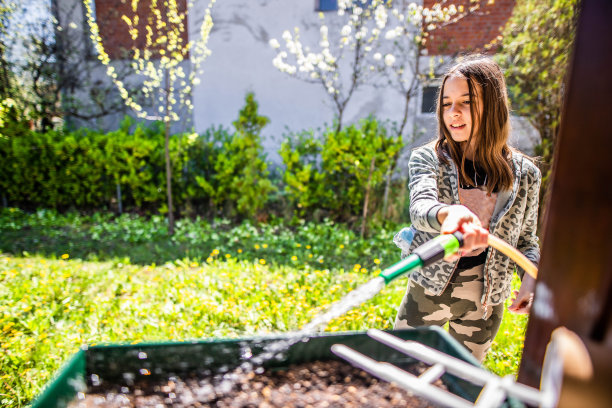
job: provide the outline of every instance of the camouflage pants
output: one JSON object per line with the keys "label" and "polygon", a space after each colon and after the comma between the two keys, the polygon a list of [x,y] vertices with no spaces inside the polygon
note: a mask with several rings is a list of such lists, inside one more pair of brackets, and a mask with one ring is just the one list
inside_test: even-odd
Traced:
{"label": "camouflage pants", "polygon": [[445,290],[438,296],[433,295],[421,286],[409,280],[408,289],[399,308],[394,327],[396,329],[412,328],[421,326],[436,325],[441,326],[449,322],[449,334],[470,351],[479,361],[483,361],[501,323],[504,308],[503,304],[483,308],[480,301],[484,286],[483,270],[485,265],[480,265],[473,268],[461,271],[456,271]]}

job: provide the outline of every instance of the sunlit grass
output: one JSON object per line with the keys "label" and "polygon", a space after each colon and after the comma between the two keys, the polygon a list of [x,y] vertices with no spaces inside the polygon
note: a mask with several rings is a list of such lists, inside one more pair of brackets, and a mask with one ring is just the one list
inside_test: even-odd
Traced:
{"label": "sunlit grass", "polygon": [[[516,375],[519,369],[522,353],[526,327],[528,320],[527,315],[511,313],[506,309],[510,304],[510,298],[506,302],[506,308],[500,329],[483,364],[491,371],[501,376],[512,375]],[[520,279],[515,275],[512,284],[514,289],[518,290],[520,286]]]}
{"label": "sunlit grass", "polygon": [[[375,248],[384,238],[358,241],[339,225],[324,229],[306,226],[304,230],[313,235],[311,240],[303,230],[294,234],[301,239],[290,240],[290,234],[249,232],[257,237],[248,246],[241,241],[232,245],[221,245],[232,240],[220,233],[217,244],[202,256],[192,259],[186,257],[162,264],[133,264],[123,257],[100,262],[77,259],[69,249],[50,246],[46,248],[47,255],[14,254],[0,253],[0,405],[4,407],[21,407],[32,401],[59,368],[83,344],[117,342],[167,341],[225,337],[254,336],[298,329],[333,302],[378,274],[378,269],[391,264],[397,251],[388,237],[389,248],[365,255],[358,261],[362,248],[368,245]],[[326,331],[341,331],[391,328],[405,288],[406,279],[402,278],[387,287],[373,299],[330,323]],[[516,373],[520,359],[525,322],[524,317],[506,313],[499,334],[484,366],[501,375]],[[17,223],[12,229],[15,236],[31,233]],[[130,244],[115,239],[117,247],[122,243],[129,250]],[[337,259],[329,264],[325,259]]]}
{"label": "sunlit grass", "polygon": [[[371,277],[360,271],[336,271],[275,267],[231,259],[202,264],[178,262],[155,267],[127,265],[115,262],[86,262],[78,260],[52,260],[40,257],[17,258],[1,255],[0,260],[0,338],[3,353],[0,358],[0,378],[2,382],[2,406],[21,406],[37,395],[61,364],[83,344],[94,344],[106,342],[128,342],[181,340],[266,334],[298,329],[328,305]],[[390,328],[395,307],[401,299],[403,288],[398,285],[384,290],[377,298],[331,323],[327,330],[362,330],[370,327]]]}

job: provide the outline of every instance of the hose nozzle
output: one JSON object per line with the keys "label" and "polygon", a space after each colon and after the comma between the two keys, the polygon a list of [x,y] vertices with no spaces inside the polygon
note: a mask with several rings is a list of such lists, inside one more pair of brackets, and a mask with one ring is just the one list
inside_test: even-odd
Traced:
{"label": "hose nozzle", "polygon": [[383,277],[386,284],[398,277],[415,269],[427,266],[433,263],[457,252],[463,244],[463,234],[458,231],[452,234],[442,234],[418,247],[407,257],[401,261],[382,271],[379,276]]}

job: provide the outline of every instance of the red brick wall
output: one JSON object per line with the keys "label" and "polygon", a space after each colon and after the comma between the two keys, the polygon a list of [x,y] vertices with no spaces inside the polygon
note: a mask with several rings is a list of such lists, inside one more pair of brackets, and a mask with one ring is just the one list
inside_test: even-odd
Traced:
{"label": "red brick wall", "polygon": [[430,32],[426,46],[429,55],[450,55],[460,52],[467,51],[494,52],[497,47],[494,43],[490,50],[485,49],[484,46],[494,41],[500,34],[511,14],[515,4],[515,0],[448,0],[444,3],[440,0],[423,0],[423,6],[429,8],[439,2],[445,7],[453,4],[457,7],[463,5],[466,11],[471,7],[479,5],[478,9],[455,22],[434,30]]}
{"label": "red brick wall", "polygon": [[[131,38],[127,23],[120,18],[124,15],[133,20],[134,12],[132,11],[131,0],[95,0],[96,14],[96,20],[98,24],[104,47],[106,51],[112,59],[124,58],[129,55],[129,50],[136,48],[143,49],[145,45],[145,37],[146,33],[144,28],[147,24],[147,17],[150,13],[150,0],[138,0],[137,14],[139,15],[139,22],[138,26],[139,36],[135,41]],[[186,9],[186,0],[177,0],[180,13],[184,13]],[[182,37],[185,45],[187,42],[187,22],[186,19],[183,23],[185,27]],[[158,7],[163,7],[163,0],[158,0]],[[154,29],[154,35],[160,33]]]}

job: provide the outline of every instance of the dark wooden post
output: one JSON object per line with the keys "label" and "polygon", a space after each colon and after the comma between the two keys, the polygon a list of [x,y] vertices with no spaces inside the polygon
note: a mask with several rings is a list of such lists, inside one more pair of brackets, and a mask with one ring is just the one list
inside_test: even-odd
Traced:
{"label": "dark wooden post", "polygon": [[[578,334],[588,346],[607,349],[612,357],[612,157],[612,2],[608,0],[582,0],[573,56],[572,57],[559,137],[556,148],[550,198],[545,213],[542,254],[534,305],[527,330],[519,377],[519,381],[539,388],[541,369],[547,343],[554,328],[564,326]],[[600,360],[594,361],[595,365],[604,364],[610,369],[610,358],[607,363]],[[611,385],[606,393],[612,393]]]}

